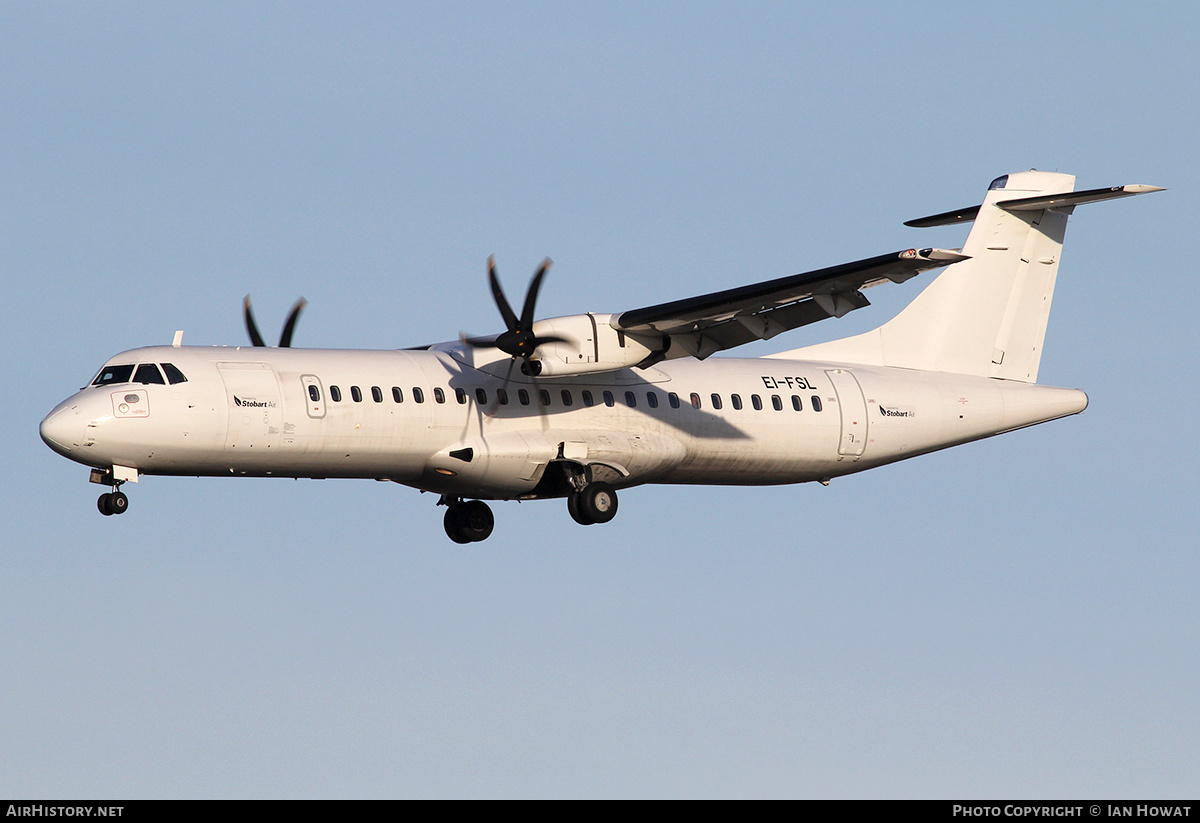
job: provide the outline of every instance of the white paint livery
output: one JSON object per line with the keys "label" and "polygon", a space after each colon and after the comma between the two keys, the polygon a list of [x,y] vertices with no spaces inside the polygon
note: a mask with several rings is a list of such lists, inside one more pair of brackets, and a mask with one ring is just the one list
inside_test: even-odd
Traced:
{"label": "white paint livery", "polygon": [[[55,452],[93,468],[92,480],[113,486],[98,502],[103,514],[123,513],[129,501],[118,487],[143,475],[380,478],[442,495],[447,534],[459,543],[482,540],[492,532],[492,515],[483,500],[565,497],[579,523],[607,522],[616,512],[616,490],[646,483],[757,485],[821,481],[1080,412],[1088,403],[1082,391],[1035,384],[1068,214],[1077,204],[1161,189],[1139,185],[1074,193],[1072,176],[1034,171],[998,177],[981,206],[913,222],[918,225],[975,220],[962,251],[914,250],[619,315],[589,314],[533,322],[537,350],[516,358],[472,340],[402,351],[182,347],[178,334],[172,346],[137,348],[112,357],[96,382],[55,407],[41,423],[41,437]],[[951,264],[895,319],[866,334],[761,358],[707,358],[712,352],[866,305],[860,289],[887,280],[898,282],[946,263]],[[136,364],[171,364],[184,379],[145,383]]]}

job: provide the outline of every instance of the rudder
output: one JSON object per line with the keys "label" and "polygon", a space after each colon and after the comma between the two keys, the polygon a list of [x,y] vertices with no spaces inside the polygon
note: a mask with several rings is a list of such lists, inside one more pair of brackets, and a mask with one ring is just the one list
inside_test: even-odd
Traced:
{"label": "rudder", "polygon": [[981,207],[939,216],[918,226],[975,218],[962,252],[971,258],[950,266],[892,320],[877,329],[861,335],[788,352],[787,357],[902,367],[1036,382],[1069,209],[1008,210],[996,204],[1074,191],[1074,175],[1032,171],[1007,175],[994,180]]}
{"label": "rudder", "polygon": [[970,258],[950,266],[894,318],[872,332],[778,354],[771,357],[889,366],[1036,382],[1068,216],[1076,205],[1161,190],[1155,186],[1131,185],[1074,192],[1074,175],[1029,170],[994,179],[982,205],[908,222],[910,226],[930,226],[974,220],[962,252]]}

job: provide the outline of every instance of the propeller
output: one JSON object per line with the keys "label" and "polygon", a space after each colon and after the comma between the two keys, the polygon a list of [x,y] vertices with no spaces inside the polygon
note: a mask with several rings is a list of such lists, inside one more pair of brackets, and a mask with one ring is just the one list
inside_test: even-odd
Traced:
{"label": "propeller", "polygon": [[506,326],[506,331],[494,337],[463,338],[465,342],[473,346],[498,348],[515,359],[522,358],[521,371],[528,376],[535,376],[542,370],[539,362],[531,360],[538,346],[548,343],[566,342],[564,338],[556,336],[535,336],[533,327],[537,296],[544,276],[553,263],[548,257],[535,273],[528,289],[521,314],[518,318],[505,296],[496,273],[494,257],[488,257],[488,277],[494,299]]}
{"label": "propeller", "polygon": [[[294,305],[288,316],[283,328],[278,347],[290,347],[296,323],[300,314],[308,303],[302,296]],[[247,330],[253,346],[262,347],[266,346],[255,322],[252,311],[250,295],[244,297],[244,317]]]}

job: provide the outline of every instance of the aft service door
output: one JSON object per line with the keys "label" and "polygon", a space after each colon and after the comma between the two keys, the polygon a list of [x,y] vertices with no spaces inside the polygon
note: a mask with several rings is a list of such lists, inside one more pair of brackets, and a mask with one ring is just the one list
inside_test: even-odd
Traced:
{"label": "aft service door", "polygon": [[278,382],[272,369],[265,363],[218,363],[218,369],[225,384],[228,404],[228,426],[225,447],[229,449],[263,451],[279,447],[282,415]]}
{"label": "aft service door", "polygon": [[841,421],[841,435],[838,448],[838,454],[843,456],[858,457],[863,454],[867,440],[868,420],[865,398],[857,380],[851,371],[839,369],[825,371],[832,382],[836,393]]}

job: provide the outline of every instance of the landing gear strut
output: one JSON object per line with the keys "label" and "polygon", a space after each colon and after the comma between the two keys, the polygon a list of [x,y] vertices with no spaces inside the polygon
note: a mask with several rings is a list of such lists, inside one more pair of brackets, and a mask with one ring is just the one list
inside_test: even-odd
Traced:
{"label": "landing gear strut", "polygon": [[568,496],[568,510],[572,518],[581,525],[589,525],[610,522],[615,516],[618,505],[616,490],[609,484],[602,482],[592,482]]}
{"label": "landing gear strut", "polygon": [[455,543],[464,544],[485,540],[492,533],[494,526],[494,516],[489,506],[481,500],[465,501],[456,498],[450,499],[444,498],[440,502],[448,507],[443,521],[446,533]]}
{"label": "landing gear strut", "polygon": [[89,482],[111,487],[111,492],[100,495],[97,501],[97,507],[100,513],[106,516],[117,514],[123,514],[128,508],[129,502],[127,496],[119,490],[126,480],[116,478],[113,471],[107,471],[93,468],[90,473]]}

